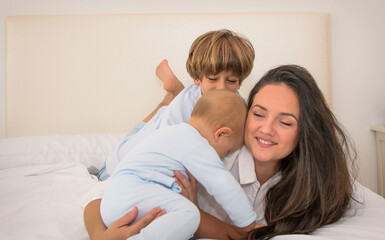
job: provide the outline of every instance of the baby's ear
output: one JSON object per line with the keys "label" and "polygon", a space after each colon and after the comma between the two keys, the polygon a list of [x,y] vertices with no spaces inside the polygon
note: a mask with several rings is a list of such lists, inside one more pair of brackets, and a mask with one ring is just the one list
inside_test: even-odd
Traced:
{"label": "baby's ear", "polygon": [[196,86],[200,86],[201,82],[199,79],[195,78],[193,78],[194,83]]}
{"label": "baby's ear", "polygon": [[231,128],[227,127],[222,127],[218,129],[217,129],[215,133],[215,141],[218,142],[219,138],[222,137],[229,136],[233,133],[232,132]]}

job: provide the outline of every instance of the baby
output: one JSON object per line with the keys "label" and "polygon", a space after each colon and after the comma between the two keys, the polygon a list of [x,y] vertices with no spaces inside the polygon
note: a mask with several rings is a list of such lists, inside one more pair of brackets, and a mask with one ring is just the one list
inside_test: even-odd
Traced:
{"label": "baby", "polygon": [[174,180],[174,171],[178,170],[187,177],[187,169],[197,179],[224,209],[237,227],[246,227],[254,224],[256,216],[244,192],[230,173],[224,169],[221,159],[227,154],[239,149],[243,144],[244,125],[247,111],[244,99],[237,94],[226,90],[212,90],[203,95],[197,102],[187,123],[181,123],[156,130],[142,140],[122,159],[111,177],[103,196],[100,209],[102,218],[107,227],[131,209],[136,206],[140,209],[139,219],[156,206],[165,210],[166,214],[156,219],[139,233],[129,239],[189,239],[196,231],[200,222],[200,214],[197,206],[179,194],[181,190]]}

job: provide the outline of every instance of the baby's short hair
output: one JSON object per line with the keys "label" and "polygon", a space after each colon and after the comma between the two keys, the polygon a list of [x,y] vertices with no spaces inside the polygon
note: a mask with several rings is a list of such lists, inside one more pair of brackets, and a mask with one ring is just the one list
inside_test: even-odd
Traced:
{"label": "baby's short hair", "polygon": [[200,80],[204,77],[208,77],[210,75],[215,75],[224,71],[230,71],[240,78],[240,84],[252,71],[255,55],[254,49],[250,41],[246,38],[226,29],[221,29],[223,30],[211,31],[206,33],[198,37],[191,46],[186,64],[187,70],[191,77]]}
{"label": "baby's short hair", "polygon": [[192,112],[191,117],[200,117],[205,119],[213,128],[218,128],[226,126],[231,128],[234,132],[243,131],[247,110],[245,101],[239,94],[231,92],[227,90],[222,89],[220,90],[212,90],[203,95],[196,103]]}

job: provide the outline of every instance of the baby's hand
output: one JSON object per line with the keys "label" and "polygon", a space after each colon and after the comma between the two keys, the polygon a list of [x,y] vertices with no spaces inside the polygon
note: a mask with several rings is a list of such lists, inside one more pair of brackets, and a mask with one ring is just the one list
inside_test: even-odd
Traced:
{"label": "baby's hand", "polygon": [[247,232],[248,232],[254,229],[254,227],[255,229],[257,224],[254,222],[249,225],[243,228],[242,229]]}
{"label": "baby's hand", "polygon": [[265,226],[264,224],[259,224],[255,223],[254,229],[257,228]]}
{"label": "baby's hand", "polygon": [[246,239],[249,234],[249,232],[256,228],[258,228],[264,226],[263,224],[258,224],[254,222],[249,225],[245,227],[237,227],[233,225],[232,226],[232,230],[229,236],[230,236],[230,239]]}
{"label": "baby's hand", "polygon": [[258,224],[255,222],[251,223],[249,226],[242,228],[242,229],[246,231],[247,231],[247,232],[257,228],[265,226],[264,224]]}

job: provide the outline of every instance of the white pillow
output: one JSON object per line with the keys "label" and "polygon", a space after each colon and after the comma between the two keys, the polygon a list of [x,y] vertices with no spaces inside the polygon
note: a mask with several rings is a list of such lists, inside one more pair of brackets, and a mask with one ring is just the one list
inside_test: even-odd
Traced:
{"label": "white pillow", "polygon": [[86,166],[90,173],[96,174],[99,170],[108,156],[125,136],[125,134],[93,134],[71,135],[45,136],[20,137],[1,139],[0,142],[0,169],[4,169],[22,166],[48,164],[66,161],[73,161],[82,163]]}

